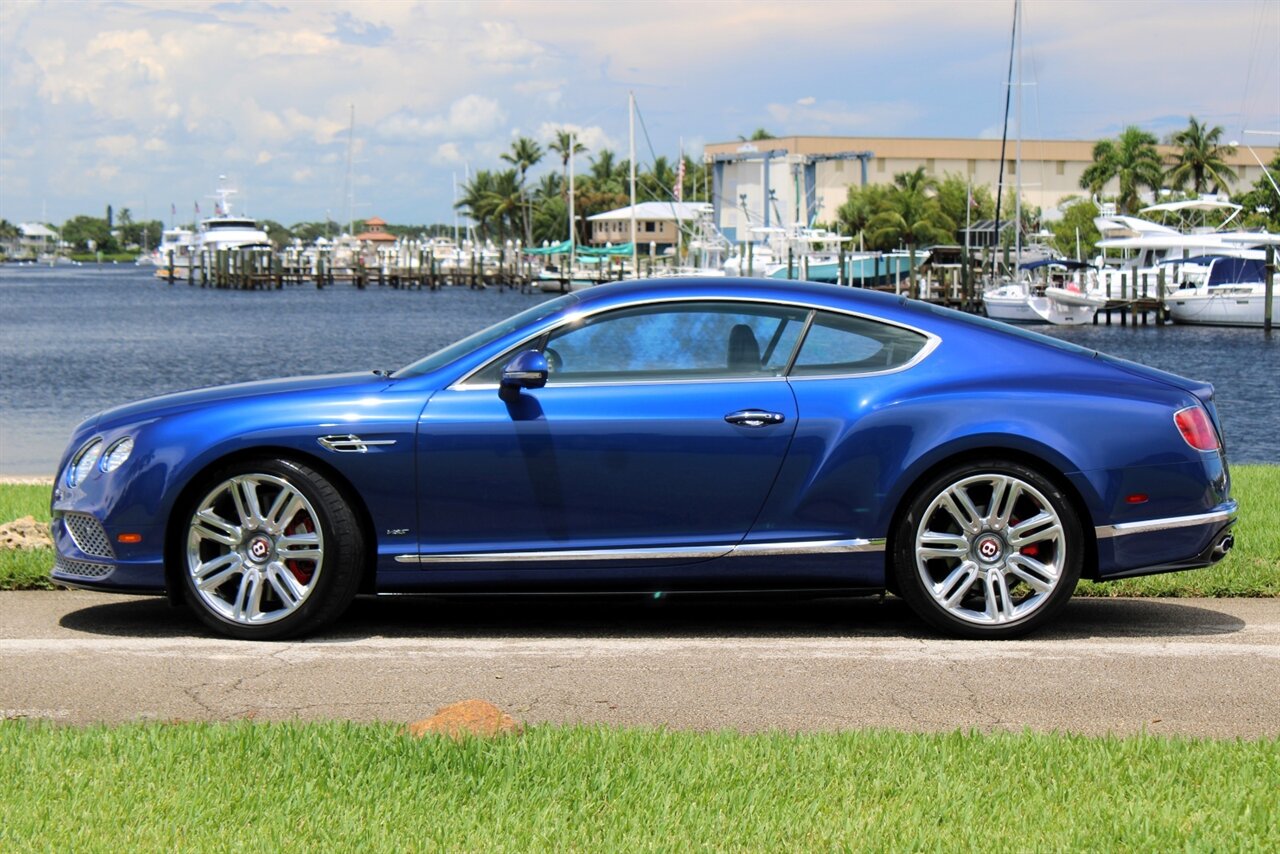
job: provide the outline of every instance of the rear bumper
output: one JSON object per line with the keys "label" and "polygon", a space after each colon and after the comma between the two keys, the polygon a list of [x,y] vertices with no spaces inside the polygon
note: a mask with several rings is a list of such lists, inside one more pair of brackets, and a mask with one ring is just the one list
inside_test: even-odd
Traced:
{"label": "rear bumper", "polygon": [[1098,546],[1098,580],[1107,580],[1206,567],[1223,559],[1234,543],[1230,530],[1236,521],[1238,506],[1234,500],[1230,500],[1202,514],[1131,522],[1094,528]]}

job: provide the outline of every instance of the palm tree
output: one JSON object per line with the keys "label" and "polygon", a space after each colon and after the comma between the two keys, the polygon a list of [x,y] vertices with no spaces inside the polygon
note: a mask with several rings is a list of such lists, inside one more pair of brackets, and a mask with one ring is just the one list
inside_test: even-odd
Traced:
{"label": "palm tree", "polygon": [[873,242],[890,246],[902,243],[906,245],[909,253],[909,275],[912,293],[916,293],[915,248],[921,244],[930,244],[952,240],[956,229],[955,223],[942,210],[937,198],[931,194],[937,189],[937,181],[926,173],[923,165],[912,172],[897,174],[887,196],[887,208],[874,215],[867,224],[867,230]]}
{"label": "palm tree", "polygon": [[498,242],[505,240],[509,234],[520,234],[522,225],[526,220],[527,207],[524,200],[524,190],[516,169],[510,169],[493,175],[492,182],[484,198],[485,209],[489,216],[489,221],[494,227]]}
{"label": "palm tree", "polygon": [[543,175],[534,189],[533,198],[541,204],[564,196],[565,188],[564,182],[560,176],[551,171]]}
{"label": "palm tree", "polygon": [[600,149],[599,154],[591,158],[591,178],[596,184],[595,189],[601,192],[621,192],[627,181],[627,170],[631,168],[627,160],[618,160],[616,155],[607,149]]}
{"label": "palm tree", "polygon": [[1128,126],[1116,140],[1101,140],[1094,146],[1093,163],[1085,169],[1081,179],[1081,187],[1086,188],[1096,195],[1113,179],[1118,179],[1120,190],[1116,204],[1122,214],[1136,210],[1139,203],[1139,190],[1144,187],[1154,190],[1160,189],[1164,174],[1160,156],[1156,147],[1157,140],[1153,135],[1135,126]]}
{"label": "palm tree", "polygon": [[476,234],[482,238],[487,236],[492,210],[490,199],[494,184],[494,174],[487,170],[478,170],[474,176],[462,186],[460,196],[455,204],[455,208],[464,212],[473,221]]}
{"label": "palm tree", "polygon": [[774,134],[762,127],[757,127],[749,137],[739,135],[739,141],[759,141],[772,139],[776,138]]}
{"label": "palm tree", "polygon": [[710,170],[706,163],[696,161],[687,154],[682,156],[685,168],[682,197],[684,201],[708,201],[710,194]]}
{"label": "palm tree", "polygon": [[1173,135],[1171,141],[1181,150],[1171,157],[1172,163],[1166,177],[1174,189],[1181,190],[1190,179],[1194,193],[1203,194],[1211,184],[1215,191],[1225,189],[1227,184],[1236,181],[1239,176],[1222,158],[1236,153],[1235,146],[1219,144],[1224,129],[1220,126],[1210,127],[1200,124],[1194,116],[1190,116],[1187,128]]}
{"label": "palm tree", "polygon": [[548,144],[548,149],[560,154],[562,162],[562,184],[565,188],[565,197],[567,202],[568,162],[572,156],[586,152],[588,148],[579,141],[574,133],[563,128],[555,130],[555,139]]}
{"label": "palm tree", "polygon": [[668,201],[674,198],[674,187],[677,173],[666,156],[657,156],[649,171],[643,175],[640,181],[639,193],[641,201],[647,200]]}
{"label": "palm tree", "polygon": [[[511,150],[500,155],[501,159],[515,166],[518,173],[522,202],[524,202],[524,188],[527,170],[542,160],[544,153],[540,145],[534,140],[527,137],[521,136],[511,143]],[[526,246],[531,240],[531,228],[527,204],[524,203],[523,230]]]}

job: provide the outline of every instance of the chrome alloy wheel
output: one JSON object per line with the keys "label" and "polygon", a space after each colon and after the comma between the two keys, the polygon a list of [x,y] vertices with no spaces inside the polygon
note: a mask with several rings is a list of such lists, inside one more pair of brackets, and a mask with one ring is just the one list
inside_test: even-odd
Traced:
{"label": "chrome alloy wheel", "polygon": [[276,622],[298,611],[315,588],[324,562],[324,536],[317,513],[306,497],[285,479],[267,474],[241,474],[221,482],[200,501],[189,523],[185,564],[194,590],[204,606],[222,618],[238,625],[261,625]]}
{"label": "chrome alloy wheel", "polygon": [[1029,617],[1047,603],[1062,577],[1067,553],[1063,522],[1049,500],[1031,484],[1010,475],[987,473],[962,478],[940,492],[920,518],[914,545],[916,569],[927,593],[947,614],[966,623],[984,626],[1006,624]]}

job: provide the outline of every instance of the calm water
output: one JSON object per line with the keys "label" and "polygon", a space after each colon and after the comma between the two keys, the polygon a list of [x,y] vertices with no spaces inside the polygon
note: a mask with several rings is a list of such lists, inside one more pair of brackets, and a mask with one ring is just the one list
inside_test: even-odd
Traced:
{"label": "calm water", "polygon": [[[119,403],[185,388],[273,377],[399,366],[545,298],[503,290],[397,291],[375,287],[361,293],[344,285],[321,291],[306,287],[267,292],[215,291],[157,282],[149,269],[125,266],[48,268],[0,266],[0,474],[51,474],[71,430],[84,416]],[[1075,327],[1042,329],[1078,344],[1214,383],[1233,461],[1280,463],[1280,333],[1267,339],[1259,329]]]}

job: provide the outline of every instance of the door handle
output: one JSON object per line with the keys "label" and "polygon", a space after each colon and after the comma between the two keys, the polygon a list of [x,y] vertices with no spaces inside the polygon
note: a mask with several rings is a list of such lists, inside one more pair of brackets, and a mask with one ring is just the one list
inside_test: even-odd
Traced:
{"label": "door handle", "polygon": [[781,423],[785,420],[785,416],[781,413],[767,411],[755,409],[744,409],[725,415],[724,421],[732,424],[750,427],[758,427]]}

